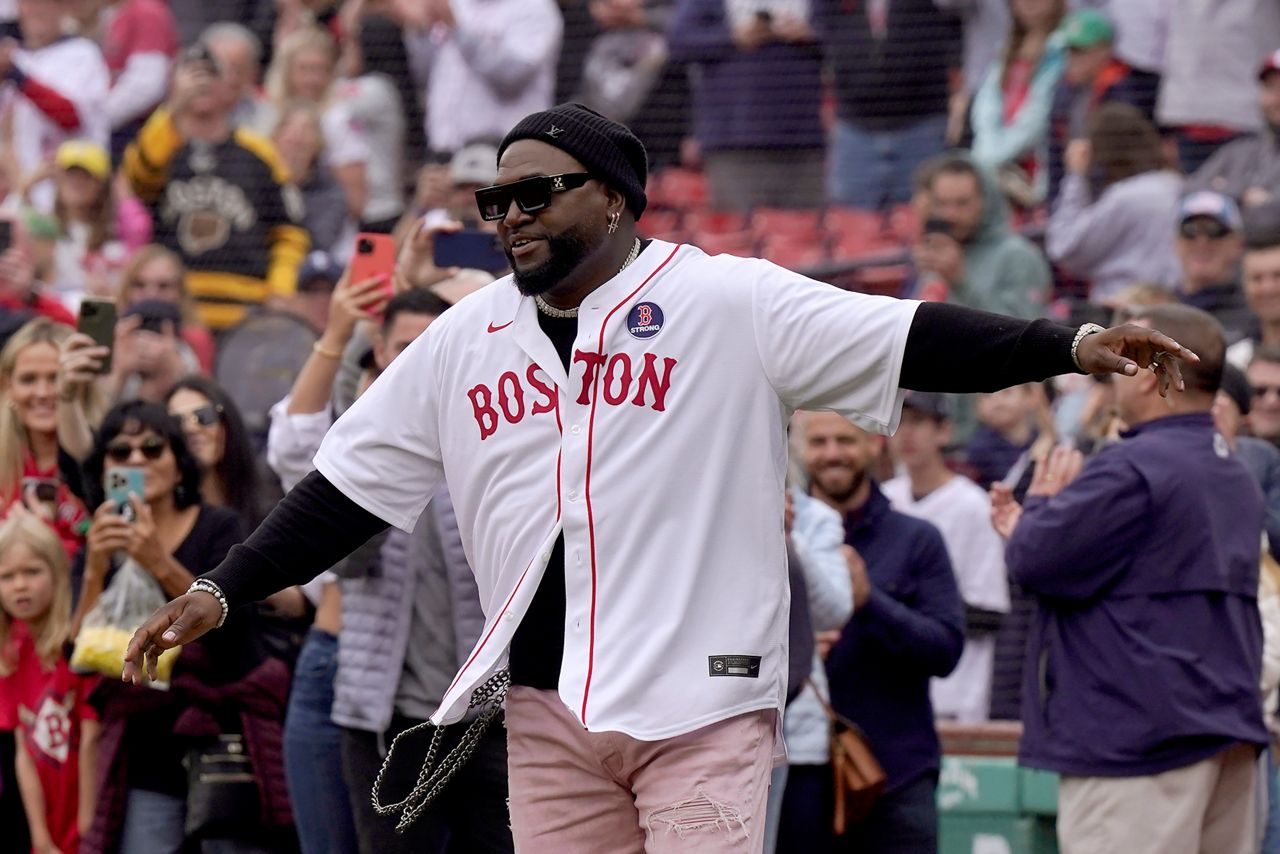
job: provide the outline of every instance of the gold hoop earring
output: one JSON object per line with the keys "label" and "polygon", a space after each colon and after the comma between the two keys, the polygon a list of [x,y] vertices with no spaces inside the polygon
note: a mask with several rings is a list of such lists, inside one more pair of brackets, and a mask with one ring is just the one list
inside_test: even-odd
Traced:
{"label": "gold hoop earring", "polygon": [[614,233],[618,230],[621,215],[620,212],[614,212],[609,218],[609,222],[607,231],[610,235]]}

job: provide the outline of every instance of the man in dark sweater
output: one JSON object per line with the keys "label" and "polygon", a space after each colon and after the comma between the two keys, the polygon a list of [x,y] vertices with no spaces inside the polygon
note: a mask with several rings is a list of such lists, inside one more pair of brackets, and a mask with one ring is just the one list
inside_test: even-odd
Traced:
{"label": "man in dark sweater", "polygon": [[912,176],[919,164],[943,150],[948,106],[950,68],[959,64],[961,24],[951,13],[940,11],[933,0],[867,0],[853,4],[844,0],[814,0],[814,23],[833,73],[837,100],[837,116],[830,161],[829,200],[835,203],[871,209],[910,202]]}
{"label": "man in dark sweater", "polygon": [[1185,394],[1167,401],[1146,377],[1115,379],[1115,408],[1130,428],[1123,441],[1109,446],[1084,466],[1078,452],[1060,447],[1037,473],[1022,513],[1007,495],[996,500],[996,527],[1009,536],[1006,558],[1011,579],[1040,599],[1024,672],[1022,764],[1061,773],[1058,833],[1063,854],[1131,854],[1202,851],[1238,854],[1255,851],[1257,755],[1269,739],[1262,718],[1259,684],[1263,638],[1257,602],[1263,500],[1256,482],[1215,428],[1211,411],[1222,375],[1225,344],[1220,326],[1207,313],[1185,306],[1152,306],[1138,322],[1178,336],[1201,354],[1201,363],[1188,369]]}
{"label": "man in dark sweater", "polygon": [[870,588],[855,587],[854,614],[826,658],[832,706],[862,728],[887,775],[887,787],[867,818],[837,840],[838,850],[912,854],[929,854],[937,849],[936,786],[941,754],[929,692],[930,678],[947,676],[958,663],[964,646],[965,610],[942,535],[932,523],[895,511],[867,471],[884,442],[832,412],[813,413],[805,420],[803,450],[811,494],[843,514],[847,543],[865,563]]}

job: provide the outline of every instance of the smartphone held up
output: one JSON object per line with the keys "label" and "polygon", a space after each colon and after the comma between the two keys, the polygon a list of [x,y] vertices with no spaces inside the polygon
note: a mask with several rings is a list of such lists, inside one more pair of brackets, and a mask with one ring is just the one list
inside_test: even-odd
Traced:
{"label": "smartphone held up", "polygon": [[[117,319],[117,309],[115,301],[111,299],[92,297],[85,297],[81,302],[76,330],[92,339],[96,345],[112,349],[114,345],[115,330]],[[105,374],[111,372],[111,353],[101,360],[99,372]]]}
{"label": "smartphone held up", "polygon": [[360,283],[379,276],[385,277],[389,297],[393,289],[392,280],[396,264],[396,249],[394,240],[390,235],[367,232],[363,232],[357,235],[349,270],[351,283]]}
{"label": "smartphone held up", "polygon": [[110,469],[104,474],[106,497],[118,514],[131,523],[136,522],[136,512],[130,497],[135,496],[142,500],[145,494],[145,474],[142,468],[130,466],[118,466]]}

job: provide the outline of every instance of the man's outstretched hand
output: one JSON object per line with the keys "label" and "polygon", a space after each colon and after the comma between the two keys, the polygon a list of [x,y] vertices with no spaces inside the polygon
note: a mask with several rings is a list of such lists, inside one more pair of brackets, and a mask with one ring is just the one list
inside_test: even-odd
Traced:
{"label": "man's outstretched hand", "polygon": [[165,650],[194,641],[216,626],[222,614],[221,605],[216,597],[206,592],[198,591],[180,596],[162,607],[136,631],[125,652],[122,680],[135,685],[141,684],[144,673],[153,681],[157,678],[157,664],[160,654]]}
{"label": "man's outstretched hand", "polygon": [[1125,324],[1086,336],[1079,344],[1076,355],[1082,369],[1091,374],[1105,374],[1116,373],[1132,376],[1144,369],[1154,370],[1160,380],[1159,389],[1161,395],[1165,397],[1170,386],[1181,392],[1185,387],[1180,367],[1180,359],[1193,364],[1199,362],[1199,357],[1169,337],[1153,329],[1133,324]]}

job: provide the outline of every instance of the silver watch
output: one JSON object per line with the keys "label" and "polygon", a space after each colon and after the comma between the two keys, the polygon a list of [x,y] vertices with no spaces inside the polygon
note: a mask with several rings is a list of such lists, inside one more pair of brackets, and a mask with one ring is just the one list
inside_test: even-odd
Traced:
{"label": "silver watch", "polygon": [[1080,371],[1087,373],[1079,361],[1078,356],[1078,350],[1079,346],[1085,337],[1092,334],[1105,331],[1107,328],[1095,323],[1084,323],[1078,330],[1072,342],[1070,353],[1073,362]]}

